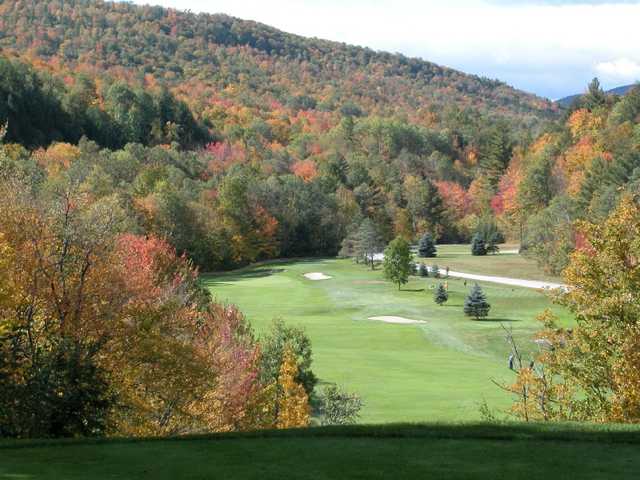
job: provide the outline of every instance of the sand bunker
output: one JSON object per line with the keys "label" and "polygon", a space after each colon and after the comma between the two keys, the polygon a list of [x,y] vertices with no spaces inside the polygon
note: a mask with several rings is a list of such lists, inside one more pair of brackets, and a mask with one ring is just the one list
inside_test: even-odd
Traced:
{"label": "sand bunker", "polygon": [[331,279],[332,277],[320,272],[310,272],[312,273],[308,273],[304,274],[304,277],[310,280],[315,280],[313,281]]}
{"label": "sand bunker", "polygon": [[377,316],[375,317],[369,317],[369,320],[380,321],[387,323],[398,324],[424,324],[428,322],[420,320],[415,320],[397,316]]}

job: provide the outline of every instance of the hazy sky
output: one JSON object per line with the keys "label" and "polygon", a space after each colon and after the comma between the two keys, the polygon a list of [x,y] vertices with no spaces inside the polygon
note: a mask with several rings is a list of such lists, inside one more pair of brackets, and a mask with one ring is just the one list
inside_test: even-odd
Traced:
{"label": "hazy sky", "polygon": [[583,91],[592,77],[598,76],[606,88],[640,81],[640,1],[486,0],[262,0],[135,0],[134,3],[162,5],[197,12],[222,13],[262,22],[288,32],[334,40],[419,57],[468,72],[502,80],[512,85],[553,99]]}

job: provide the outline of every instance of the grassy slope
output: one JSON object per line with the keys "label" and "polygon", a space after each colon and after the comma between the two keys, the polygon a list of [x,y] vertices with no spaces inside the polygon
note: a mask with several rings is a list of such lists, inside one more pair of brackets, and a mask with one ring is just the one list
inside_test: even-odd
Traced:
{"label": "grassy slope", "polygon": [[84,441],[31,443],[7,442],[0,446],[0,480],[107,479],[199,479],[210,478],[239,479],[331,479],[430,478],[464,479],[485,478],[517,480],[543,478],[618,479],[635,478],[640,467],[640,433],[638,429],[618,427],[611,431],[601,427],[584,427],[529,425],[391,426],[384,427],[362,427],[330,428],[237,435],[224,435],[187,439],[94,442]]}
{"label": "grassy slope", "polygon": [[[529,339],[538,326],[534,316],[549,305],[548,299],[536,291],[490,284],[483,285],[493,307],[490,320],[477,322],[466,318],[462,312],[463,299],[468,289],[461,280],[449,279],[450,299],[446,306],[440,307],[433,303],[431,287],[437,282],[414,277],[402,292],[383,280],[379,270],[374,272],[348,261],[331,259],[274,263],[204,278],[205,283],[219,300],[235,303],[245,312],[259,334],[265,330],[273,318],[280,317],[289,323],[303,326],[313,341],[315,371],[322,381],[339,383],[361,395],[365,403],[361,421],[368,423],[408,421],[457,421],[479,419],[479,404],[485,399],[492,408],[504,409],[510,404],[510,398],[491,383],[491,379],[508,380],[512,374],[506,368],[508,351],[500,324],[510,325],[525,347],[534,347]],[[429,322],[423,325],[393,325],[369,321],[368,316],[397,315]],[[332,280],[314,282],[303,278],[304,273],[317,271],[332,275]],[[504,255],[483,259],[490,265],[513,257]]]}

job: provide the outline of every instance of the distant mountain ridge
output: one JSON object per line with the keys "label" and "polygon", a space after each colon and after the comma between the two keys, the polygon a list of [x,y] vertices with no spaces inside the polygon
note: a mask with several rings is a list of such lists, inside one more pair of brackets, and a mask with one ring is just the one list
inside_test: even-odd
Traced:
{"label": "distant mountain ridge", "polygon": [[[609,95],[617,95],[622,96],[629,92],[636,84],[632,84],[621,86],[608,90],[605,93]],[[559,99],[555,102],[562,107],[569,107],[576,99],[580,98],[583,94],[576,94]]]}

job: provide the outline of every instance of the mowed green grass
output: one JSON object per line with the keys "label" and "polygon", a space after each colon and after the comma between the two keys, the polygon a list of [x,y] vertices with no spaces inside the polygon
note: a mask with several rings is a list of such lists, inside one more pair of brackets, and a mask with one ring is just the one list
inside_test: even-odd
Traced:
{"label": "mowed green grass", "polygon": [[441,479],[580,479],[635,479],[640,466],[640,432],[636,429],[620,427],[609,429],[586,427],[584,431],[571,428],[530,425],[514,426],[477,425],[473,426],[389,426],[385,427],[328,428],[235,435],[224,435],[187,439],[90,442],[86,441],[28,443],[10,442],[0,445],[0,480],[206,479],[280,480],[285,479]]}
{"label": "mowed green grass", "polygon": [[[303,327],[313,342],[314,368],[321,382],[335,382],[360,395],[364,402],[361,418],[362,423],[476,420],[480,418],[480,406],[483,401],[499,412],[507,409],[513,400],[491,381],[509,382],[514,374],[506,367],[509,351],[503,326],[512,329],[523,350],[531,351],[536,346],[530,339],[539,326],[534,317],[551,304],[542,293],[528,289],[507,287],[489,283],[482,285],[492,306],[490,318],[478,322],[463,315],[463,300],[472,284],[461,280],[447,279],[451,299],[442,308],[433,302],[433,288],[440,280],[415,277],[400,291],[393,285],[384,281],[380,270],[373,271],[348,260],[320,259],[268,263],[233,272],[203,277],[203,282],[219,301],[237,304],[247,316],[259,336],[265,333],[274,318],[281,318],[290,324]],[[397,325],[368,320],[370,316],[392,315],[428,322],[420,325]],[[331,276],[330,280],[310,281],[302,275],[310,272],[321,272]],[[505,256],[485,257],[487,264],[494,263]],[[568,322],[568,315],[554,306],[555,311]],[[439,258],[434,261],[444,265]]]}
{"label": "mowed green grass", "polygon": [[436,259],[418,259],[428,265],[436,263],[442,268],[449,266],[452,271],[532,280],[547,281],[561,283],[562,279],[557,276],[549,275],[539,268],[536,261],[513,252],[518,250],[519,245],[505,244],[499,247],[504,252],[496,255],[474,256],[470,254],[470,245],[437,245],[438,255]]}

